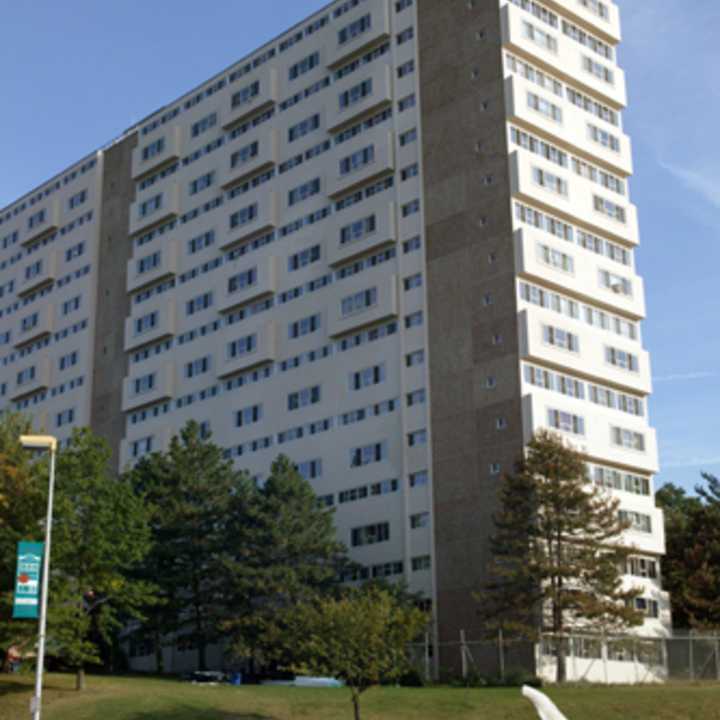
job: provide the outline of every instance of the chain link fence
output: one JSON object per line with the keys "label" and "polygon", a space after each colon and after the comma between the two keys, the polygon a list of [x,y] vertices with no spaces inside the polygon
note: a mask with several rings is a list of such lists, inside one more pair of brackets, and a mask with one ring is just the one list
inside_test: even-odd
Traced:
{"label": "chain link fence", "polygon": [[630,635],[605,636],[586,634],[564,635],[560,637],[545,633],[537,644],[506,641],[500,632],[495,640],[471,640],[461,631],[457,641],[441,642],[434,646],[428,633],[424,642],[411,645],[409,651],[412,664],[418,676],[427,682],[453,679],[474,682],[478,680],[506,682],[529,676],[529,668],[535,668],[535,675],[550,683],[556,679],[557,657],[560,642],[565,646],[567,681],[612,684],[638,684],[671,681],[705,681],[720,682],[720,634],[705,634],[677,630],[669,637]]}

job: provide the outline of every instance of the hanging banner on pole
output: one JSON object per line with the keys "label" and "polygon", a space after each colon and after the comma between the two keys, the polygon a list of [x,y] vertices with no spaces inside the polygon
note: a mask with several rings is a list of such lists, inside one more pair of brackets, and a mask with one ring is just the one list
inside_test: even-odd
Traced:
{"label": "hanging banner on pole", "polygon": [[40,594],[40,584],[44,543],[19,541],[17,555],[17,565],[13,611],[13,618],[38,618],[39,614]]}

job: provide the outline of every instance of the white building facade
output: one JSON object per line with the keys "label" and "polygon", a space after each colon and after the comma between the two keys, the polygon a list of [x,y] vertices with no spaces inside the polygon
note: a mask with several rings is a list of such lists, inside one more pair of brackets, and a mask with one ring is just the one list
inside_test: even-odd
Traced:
{"label": "white building facade", "polygon": [[[462,564],[482,565],[485,550],[460,550],[438,522],[453,522],[453,502],[479,521],[473,532],[486,538],[493,491],[535,429],[553,427],[586,455],[593,479],[618,497],[633,526],[627,538],[639,549],[626,581],[642,584],[647,633],[661,634],[669,623],[669,603],[661,588],[659,561],[664,549],[662,512],[655,508],[652,477],[658,471],[656,436],[648,421],[647,398],[651,391],[649,356],[642,346],[643,286],[633,259],[638,240],[637,213],[629,198],[631,144],[622,127],[626,80],[615,59],[620,30],[617,6],[596,0],[528,1],[351,0],[333,3],[128,131],[112,145],[0,212],[0,283],[7,305],[0,319],[4,353],[0,374],[3,405],[32,413],[38,426],[65,439],[73,425],[93,425],[111,440],[120,471],[148,452],[162,451],[187,420],[197,420],[235,463],[262,482],[277,454],[288,454],[334,514],[340,538],[364,569],[359,578],[396,578],[424,595],[437,614],[436,639],[454,638],[455,599],[477,580],[471,571],[461,580]],[[440,263],[467,225],[441,225],[474,210],[470,186],[500,193],[474,227],[505,225],[480,252],[484,273],[507,262],[505,291],[479,279],[458,302],[479,316],[501,306],[511,319],[485,338],[495,348],[511,345],[496,372],[476,369],[465,393],[460,373],[464,351],[449,327],[466,316],[451,306],[464,281]],[[467,139],[464,151],[442,146],[459,140],[449,120],[445,139],[432,113],[454,101],[441,98],[444,72],[468,85],[462,101],[483,84],[473,105],[479,134],[491,127],[494,140]],[[120,263],[103,253],[101,239],[116,220],[102,208],[120,200],[115,182],[126,190]],[[460,71],[440,45],[443,32],[463,38],[470,49]],[[111,363],[121,383],[98,404],[103,368]],[[125,154],[125,170],[104,168],[105,153]],[[460,456],[457,488],[444,463]],[[503,148],[484,164],[484,147],[497,141]],[[113,301],[105,279],[111,275],[121,286]],[[469,117],[459,105],[448,117],[458,123]],[[453,164],[473,180],[452,181]],[[467,437],[466,409],[478,427]],[[449,452],[450,435],[465,446]],[[507,412],[494,404],[498,396],[507,398]]]}

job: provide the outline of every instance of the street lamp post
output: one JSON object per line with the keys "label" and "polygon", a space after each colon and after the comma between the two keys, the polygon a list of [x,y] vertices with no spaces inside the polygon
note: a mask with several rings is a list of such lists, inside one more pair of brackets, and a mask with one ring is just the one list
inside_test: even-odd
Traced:
{"label": "street lamp post", "polygon": [[44,662],[49,581],[49,564],[51,545],[52,520],[55,474],[55,461],[57,442],[55,437],[47,435],[20,435],[20,441],[23,447],[30,449],[39,449],[48,450],[50,454],[49,485],[43,561],[40,614],[35,689],[35,694],[31,702],[31,710],[32,720],[40,720],[41,714],[42,679]]}

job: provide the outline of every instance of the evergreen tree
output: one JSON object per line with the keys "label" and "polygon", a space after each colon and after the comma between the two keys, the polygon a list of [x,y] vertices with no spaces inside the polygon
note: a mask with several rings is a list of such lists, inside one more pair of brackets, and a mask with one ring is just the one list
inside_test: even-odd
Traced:
{"label": "evergreen tree", "polygon": [[541,431],[530,442],[516,472],[505,478],[500,493],[500,509],[495,518],[495,533],[491,539],[490,580],[478,596],[481,606],[480,613],[489,628],[503,627],[506,635],[536,639],[540,631],[555,636],[557,660],[557,682],[566,679],[566,650],[564,636],[569,630],[581,627],[593,632],[616,631],[627,626],[642,624],[642,615],[633,608],[634,599],[642,592],[639,588],[623,588],[621,575],[632,548],[618,542],[622,533],[629,526],[618,517],[619,501],[590,483],[583,458],[551,433]]}
{"label": "evergreen tree", "polygon": [[249,492],[247,475],[234,469],[231,461],[224,459],[222,449],[203,437],[198,424],[190,421],[172,441],[166,453],[154,453],[142,459],[127,475],[136,492],[143,496],[150,510],[152,545],[139,575],[158,586],[157,603],[147,609],[143,630],[154,635],[158,671],[162,672],[162,638],[168,634],[182,632],[191,636],[198,650],[198,668],[207,669],[206,648],[221,637],[220,625],[227,602],[227,577],[225,561],[238,540],[230,523],[234,505]]}
{"label": "evergreen tree", "polygon": [[232,638],[234,655],[263,661],[282,662],[287,611],[297,604],[334,591],[347,564],[344,546],[337,541],[331,511],[319,505],[313,489],[287,457],[281,455],[272,465],[270,476],[261,487],[251,487],[233,497],[229,532],[235,543],[226,560],[229,595],[228,617],[224,626]]}
{"label": "evergreen tree", "polygon": [[671,484],[666,485],[657,492],[657,500],[665,515],[666,533],[666,553],[663,565],[664,588],[670,593],[674,626],[681,629],[708,630],[717,631],[720,627],[720,480],[711,474],[702,473],[704,484],[696,485],[697,496],[688,496],[684,490]]}

